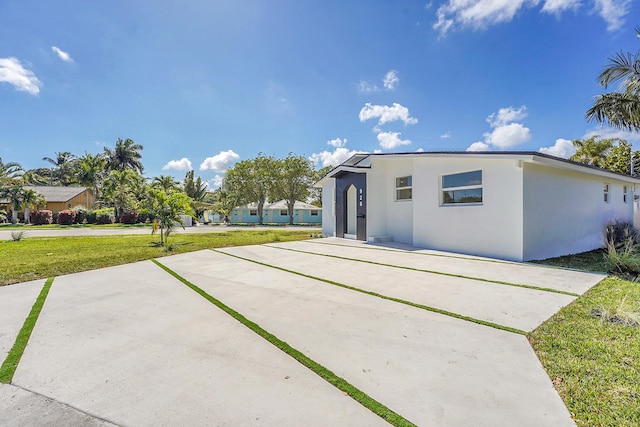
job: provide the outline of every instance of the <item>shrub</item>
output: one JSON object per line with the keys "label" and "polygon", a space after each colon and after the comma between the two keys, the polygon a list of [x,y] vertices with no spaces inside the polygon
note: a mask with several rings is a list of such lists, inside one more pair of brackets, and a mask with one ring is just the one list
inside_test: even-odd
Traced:
{"label": "shrub", "polygon": [[124,214],[120,216],[119,221],[120,223],[125,224],[134,224],[137,222],[138,216],[138,212],[133,211],[133,212],[124,213]]}
{"label": "shrub", "polygon": [[144,208],[139,211],[137,222],[140,223],[147,223],[153,221],[156,217],[152,214],[151,214],[149,210],[145,208]]}
{"label": "shrub", "polygon": [[35,225],[39,225],[52,224],[53,222],[53,216],[52,211],[48,210],[37,210],[30,213],[30,220],[31,224]]}
{"label": "shrub", "polygon": [[84,224],[86,220],[87,222],[88,209],[83,206],[76,206],[71,210],[76,213],[75,214],[75,223],[78,224]]}
{"label": "shrub", "polygon": [[25,231],[23,230],[19,230],[21,231],[12,231],[11,233],[11,237],[13,241],[20,241],[24,237]]}
{"label": "shrub", "polygon": [[615,220],[615,222],[609,222],[605,228],[605,236],[607,244],[612,243],[618,248],[630,241],[632,245],[637,245],[640,241],[640,233],[634,226],[632,222]]}
{"label": "shrub", "polygon": [[95,210],[91,210],[87,212],[86,221],[90,224],[110,224],[114,223],[113,212],[113,208],[102,208]]}
{"label": "shrub", "polygon": [[0,210],[0,222],[4,223],[5,222],[7,221],[7,212],[4,210]]}
{"label": "shrub", "polygon": [[61,225],[72,225],[74,222],[76,215],[74,211],[70,210],[63,210],[59,212],[58,213],[57,223]]}

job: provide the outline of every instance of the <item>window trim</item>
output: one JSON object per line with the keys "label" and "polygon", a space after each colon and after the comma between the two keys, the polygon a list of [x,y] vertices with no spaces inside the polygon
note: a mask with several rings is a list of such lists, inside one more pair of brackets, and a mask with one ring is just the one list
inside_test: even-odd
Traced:
{"label": "window trim", "polygon": [[258,210],[256,209],[249,209],[249,216],[257,216],[258,214]]}
{"label": "window trim", "polygon": [[[440,190],[439,194],[441,207],[456,206],[479,206],[484,204],[484,193],[483,189],[484,185],[483,180],[483,170],[479,169],[440,175]],[[472,202],[445,202],[445,192],[454,191],[473,190],[476,189],[480,189],[481,195],[481,200]],[[480,184],[444,187],[445,177],[460,175],[473,172],[480,172]]]}
{"label": "window trim", "polygon": [[280,216],[287,216],[289,215],[288,210],[289,209],[280,209]]}
{"label": "window trim", "polygon": [[608,183],[604,183],[603,190],[603,195],[604,203],[609,203],[610,197],[609,199],[610,190],[610,186]]}
{"label": "window trim", "polygon": [[628,186],[624,185],[626,186],[623,186],[623,201],[625,204],[628,203]]}
{"label": "window trim", "polygon": [[310,216],[318,216],[319,214],[319,210],[317,209],[312,209],[314,210],[310,210]]}
{"label": "window trim", "polygon": [[[412,175],[408,175],[395,178],[395,184],[394,188],[395,194],[395,202],[401,202],[412,201]],[[403,198],[399,197],[400,192],[405,192],[409,189],[409,197],[405,197]],[[399,180],[406,179],[408,185],[399,186]]]}

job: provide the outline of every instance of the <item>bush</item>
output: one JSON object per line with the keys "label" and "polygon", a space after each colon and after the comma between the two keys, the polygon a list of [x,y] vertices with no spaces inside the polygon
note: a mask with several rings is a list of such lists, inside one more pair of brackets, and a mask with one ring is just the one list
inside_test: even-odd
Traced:
{"label": "bush", "polygon": [[83,206],[76,206],[71,210],[76,213],[75,214],[75,223],[78,224],[83,224],[87,221],[88,209]]}
{"label": "bush", "polygon": [[0,222],[4,223],[5,222],[7,221],[7,212],[4,210],[0,210]]}
{"label": "bush", "polygon": [[605,236],[607,245],[612,244],[618,248],[630,242],[631,245],[637,245],[640,241],[640,233],[634,226],[632,222],[615,220],[615,222],[609,222],[605,228]]}
{"label": "bush", "polygon": [[57,224],[64,225],[72,225],[74,222],[76,215],[74,211],[68,210],[63,210],[59,212],[58,213]]}
{"label": "bush", "polygon": [[155,218],[150,212],[148,209],[144,208],[139,211],[137,221],[139,223],[146,223],[154,220]]}
{"label": "bush", "polygon": [[132,212],[124,213],[124,214],[120,216],[119,221],[120,223],[125,224],[134,224],[137,222],[138,216],[138,212]]}
{"label": "bush", "polygon": [[37,210],[30,213],[30,220],[31,224],[35,225],[39,225],[52,224],[53,222],[53,216],[52,211],[48,210]]}
{"label": "bush", "polygon": [[110,224],[114,223],[113,210],[112,208],[103,208],[95,210],[91,210],[87,212],[86,219],[87,223],[92,224]]}

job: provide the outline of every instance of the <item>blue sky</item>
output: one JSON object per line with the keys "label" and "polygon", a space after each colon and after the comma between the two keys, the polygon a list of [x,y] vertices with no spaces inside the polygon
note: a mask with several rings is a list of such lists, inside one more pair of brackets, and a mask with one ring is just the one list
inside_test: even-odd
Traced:
{"label": "blue sky", "polygon": [[319,166],[339,163],[356,151],[381,152],[492,150],[541,150],[563,156],[570,155],[570,140],[595,134],[624,137],[640,148],[640,138],[585,122],[584,113],[601,90],[595,79],[613,53],[640,50],[634,27],[640,26],[640,6],[632,0],[500,0],[384,1],[246,0],[186,1],[0,0],[0,158],[19,163],[26,169],[48,166],[41,158],[61,151],[97,153],[120,138],[131,138],[141,145],[146,176],[172,175],[181,180],[189,167],[214,186],[235,161],[255,157],[260,151],[281,158],[291,152],[313,158]]}

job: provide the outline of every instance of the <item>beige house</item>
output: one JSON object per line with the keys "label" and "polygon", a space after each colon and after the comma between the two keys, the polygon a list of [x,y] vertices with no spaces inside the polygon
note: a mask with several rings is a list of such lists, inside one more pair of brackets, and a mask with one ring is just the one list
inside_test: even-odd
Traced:
{"label": "beige house", "polygon": [[82,206],[88,209],[92,209],[94,198],[92,189],[85,187],[66,187],[44,186],[25,186],[24,189],[31,189],[41,194],[46,200],[46,204],[45,209],[50,210],[55,213],[78,206]]}

